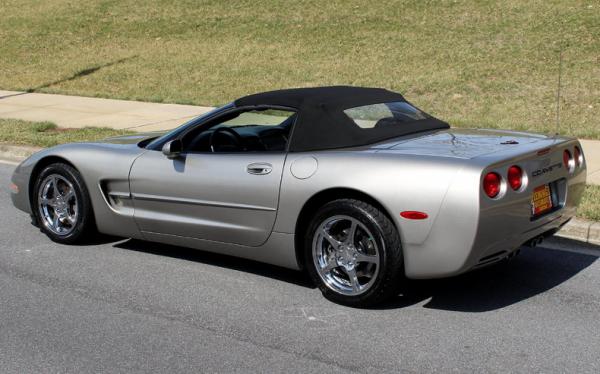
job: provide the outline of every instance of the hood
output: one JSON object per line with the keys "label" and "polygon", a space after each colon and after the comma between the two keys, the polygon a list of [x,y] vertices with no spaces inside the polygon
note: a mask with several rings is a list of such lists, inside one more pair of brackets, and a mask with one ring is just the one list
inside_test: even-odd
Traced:
{"label": "hood", "polygon": [[160,132],[158,131],[156,132],[139,133],[128,135],[122,136],[112,137],[99,141],[94,143],[115,144],[137,144],[145,140],[146,140],[164,135],[167,132]]}
{"label": "hood", "polygon": [[460,158],[469,159],[507,149],[507,147],[533,143],[548,139],[549,137],[545,135],[513,131],[480,129],[449,129],[420,137],[409,139],[396,143],[385,149],[378,151],[380,152],[429,156]]}

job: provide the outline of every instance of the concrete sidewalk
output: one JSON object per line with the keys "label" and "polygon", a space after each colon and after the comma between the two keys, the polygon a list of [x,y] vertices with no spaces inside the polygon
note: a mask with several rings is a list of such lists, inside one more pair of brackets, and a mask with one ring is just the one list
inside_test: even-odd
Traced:
{"label": "concrete sidewalk", "polygon": [[600,185],[600,141],[594,140],[580,140],[587,163],[587,183],[590,184]]}
{"label": "concrete sidewalk", "polygon": [[48,94],[16,92],[12,91],[0,91],[0,118],[10,118],[34,121],[51,121],[64,128],[99,127],[107,127],[137,131],[150,131],[171,129],[191,119],[212,109],[211,107],[205,107],[186,105],[151,103],[131,101]]}
{"label": "concrete sidewalk", "polygon": [[[172,129],[194,117],[207,112],[213,108],[188,105],[166,104],[61,95],[19,92],[13,91],[0,91],[0,118],[12,118],[33,121],[51,121],[64,128],[77,128],[89,126],[98,127],[107,127],[137,131],[151,131]],[[586,157],[588,170],[588,183],[600,185],[600,141],[592,140],[582,140],[582,146]]]}

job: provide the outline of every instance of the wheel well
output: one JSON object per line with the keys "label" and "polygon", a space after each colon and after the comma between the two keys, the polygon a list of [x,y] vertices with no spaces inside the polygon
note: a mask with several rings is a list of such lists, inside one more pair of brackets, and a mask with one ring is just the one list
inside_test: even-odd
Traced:
{"label": "wheel well", "polygon": [[301,210],[296,223],[295,232],[295,251],[297,262],[302,269],[304,266],[303,246],[305,233],[312,218],[318,209],[328,202],[340,199],[356,199],[368,203],[377,208],[387,216],[396,227],[395,222],[389,212],[376,199],[365,193],[357,190],[346,188],[332,188],[320,192],[312,196],[304,205]]}
{"label": "wheel well", "polygon": [[65,159],[61,157],[57,156],[48,156],[39,160],[34,167],[30,176],[29,181],[29,188],[28,186],[29,194],[29,199],[30,205],[33,211],[33,201],[34,191],[33,191],[37,177],[45,167],[51,164],[56,163],[63,163],[68,165],[72,167],[77,170],[77,169],[72,163]]}

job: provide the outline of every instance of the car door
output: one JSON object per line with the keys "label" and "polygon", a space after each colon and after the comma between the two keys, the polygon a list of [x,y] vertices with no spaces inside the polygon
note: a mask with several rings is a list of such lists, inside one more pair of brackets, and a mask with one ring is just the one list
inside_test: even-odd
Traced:
{"label": "car door", "polygon": [[[290,130],[279,126],[283,121],[289,124],[293,117],[293,111],[268,115],[252,110],[240,110],[233,117],[230,112],[221,119],[213,119],[210,124],[199,125],[199,131],[192,131],[182,137],[183,150],[179,157],[169,158],[159,151],[147,151],[133,163],[130,175],[130,186],[134,204],[134,216],[141,232],[164,234],[257,247],[267,240],[273,228],[277,211],[281,178],[286,156],[286,147],[287,137],[282,134]],[[246,149],[235,149],[235,145],[219,144],[208,144],[207,141],[217,142],[213,134],[219,127],[228,127],[248,138],[244,142],[253,143]],[[269,133],[268,146],[255,137],[255,133]],[[279,143],[273,140],[272,133],[282,133]]]}

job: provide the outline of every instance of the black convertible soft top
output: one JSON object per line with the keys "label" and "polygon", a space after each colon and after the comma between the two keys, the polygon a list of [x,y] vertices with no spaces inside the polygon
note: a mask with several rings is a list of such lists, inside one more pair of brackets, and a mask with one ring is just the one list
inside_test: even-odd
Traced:
{"label": "black convertible soft top", "polygon": [[404,123],[400,126],[393,126],[377,127],[365,129],[357,126],[353,120],[344,113],[345,109],[374,104],[396,102],[407,102],[402,95],[385,89],[343,86],[286,89],[249,95],[236,100],[233,104],[238,107],[253,106],[282,106],[296,109],[298,113],[289,148],[290,151],[308,151],[367,145],[391,138],[414,133],[449,128],[448,124],[432,117]]}

